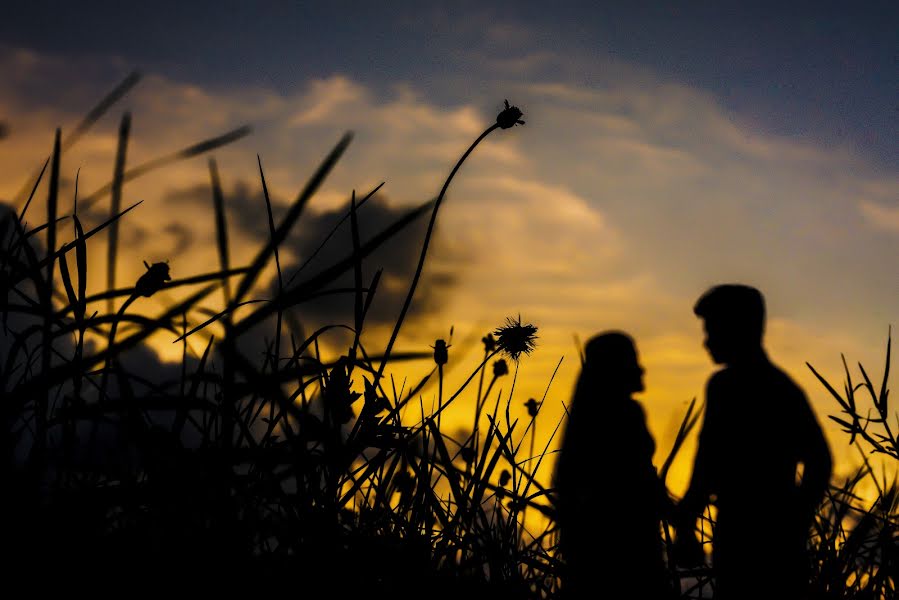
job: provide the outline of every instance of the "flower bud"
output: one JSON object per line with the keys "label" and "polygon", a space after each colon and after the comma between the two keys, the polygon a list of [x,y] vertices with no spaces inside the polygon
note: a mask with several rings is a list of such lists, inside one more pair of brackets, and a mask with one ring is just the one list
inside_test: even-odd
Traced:
{"label": "flower bud", "polygon": [[162,288],[166,282],[171,280],[169,272],[169,265],[164,262],[160,262],[149,265],[145,262],[143,263],[148,270],[139,278],[135,286],[135,294],[141,296],[150,297]]}
{"label": "flower bud", "polygon": [[507,129],[512,127],[517,124],[522,125],[526,123],[520,119],[523,115],[522,111],[516,106],[510,106],[508,100],[504,100],[505,109],[498,114],[496,121],[500,128]]}
{"label": "flower bud", "polygon": [[509,371],[507,362],[503,359],[497,359],[493,364],[493,375],[497,378],[503,376],[508,375]]}
{"label": "flower bud", "polygon": [[445,365],[448,361],[448,347],[445,340],[441,339],[437,339],[433,348],[434,350],[434,360],[437,365]]}

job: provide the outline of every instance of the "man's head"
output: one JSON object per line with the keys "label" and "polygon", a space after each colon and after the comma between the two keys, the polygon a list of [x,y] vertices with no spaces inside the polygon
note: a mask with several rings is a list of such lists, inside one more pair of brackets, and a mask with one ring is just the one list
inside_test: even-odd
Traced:
{"label": "man's head", "polygon": [[757,354],[761,349],[765,320],[765,305],[763,296],[756,288],[738,284],[727,284],[713,287],[700,298],[694,307],[694,313],[704,320],[706,336],[705,344],[715,362],[721,364],[728,364],[738,361],[744,357]]}

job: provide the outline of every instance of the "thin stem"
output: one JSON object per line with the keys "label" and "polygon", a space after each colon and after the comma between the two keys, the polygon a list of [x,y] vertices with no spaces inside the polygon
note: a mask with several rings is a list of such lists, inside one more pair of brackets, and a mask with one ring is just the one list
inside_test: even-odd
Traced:
{"label": "thin stem", "polygon": [[437,421],[436,421],[438,432],[440,429],[442,408],[443,406],[443,383],[444,385],[443,364],[438,364],[438,404]]}
{"label": "thin stem", "polygon": [[500,126],[494,123],[484,131],[471,145],[455,165],[445,182],[435,202],[431,217],[422,247],[418,264],[403,306],[381,360],[375,380],[375,384],[381,379],[392,349],[409,308],[423,270],[425,259],[435,224],[438,211],[450,183],[462,164],[482,140]]}
{"label": "thin stem", "polygon": [[[138,297],[137,292],[133,292],[120,308],[116,315],[115,319],[112,323],[108,337],[107,348],[108,349],[113,347],[118,324],[122,319],[126,310]],[[99,398],[102,403],[106,398],[106,393],[108,376],[111,368],[114,355],[110,353],[106,358],[104,369],[102,374],[100,392]]]}

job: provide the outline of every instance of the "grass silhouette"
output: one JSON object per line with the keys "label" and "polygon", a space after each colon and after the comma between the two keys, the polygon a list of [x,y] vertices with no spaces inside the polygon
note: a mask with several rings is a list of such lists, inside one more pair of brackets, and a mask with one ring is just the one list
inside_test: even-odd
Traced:
{"label": "grass silhouette", "polygon": [[[5,567],[35,589],[55,586],[100,590],[142,583],[221,590],[286,588],[396,598],[473,594],[509,598],[558,598],[560,565],[553,490],[541,484],[541,469],[552,468],[551,444],[562,423],[556,423],[549,443],[535,456],[534,434],[542,401],[529,400],[529,422],[522,424],[509,416],[513,396],[494,392],[497,380],[510,374],[506,356],[515,362],[532,349],[537,328],[513,318],[484,338],[484,358],[456,390],[444,390],[447,340],[436,340],[433,352],[399,353],[392,350],[418,284],[439,207],[453,178],[479,141],[494,131],[520,124],[521,110],[508,105],[456,163],[437,198],[413,208],[363,244],[359,237],[358,214],[381,186],[351,203],[342,223],[349,221],[353,240],[344,257],[310,275],[306,269],[311,257],[289,278],[282,271],[279,249],[301,221],[305,208],[351,142],[349,133],[329,152],[278,223],[274,220],[261,159],[257,161],[268,214],[269,239],[246,265],[234,267],[217,164],[209,162],[219,268],[194,277],[168,280],[169,266],[154,263],[132,287],[116,288],[117,224],[137,205],[121,209],[122,191],[127,182],[166,165],[209,153],[249,133],[244,127],[137,166],[127,166],[130,115],[122,118],[112,182],[77,200],[72,215],[59,215],[61,156],[137,82],[133,74],[99,103],[67,139],[56,133],[52,157],[25,183],[23,210],[2,215],[2,347]],[[819,511],[811,544],[817,593],[828,598],[894,598],[899,560],[897,553],[896,480],[878,476],[868,463],[832,491]],[[415,275],[385,351],[372,354],[360,337],[382,273],[363,282],[362,265],[376,249],[430,212],[431,216]],[[890,428],[885,374],[879,395],[862,369],[881,420],[861,416],[850,381],[844,399],[818,374],[850,416],[839,423],[876,450],[896,457],[896,439]],[[163,330],[183,348],[179,378],[152,381],[128,365],[126,355]],[[308,334],[291,324],[290,309],[323,294],[352,294],[353,323],[332,323]],[[474,425],[467,439],[454,439],[439,428],[441,413],[462,395],[474,396]],[[106,233],[106,291],[87,294],[87,253],[100,251],[92,236]],[[708,597],[714,577],[710,569],[677,570],[685,598]],[[141,316],[139,298],[180,287],[192,290],[157,317]],[[327,362],[318,351],[320,336],[335,328],[351,332],[353,341],[346,354]],[[432,371],[407,389],[385,373],[409,360],[435,360]],[[268,352],[259,361],[242,353],[241,337],[258,328],[269,328]],[[41,181],[48,183],[47,213],[41,225],[26,227],[25,217]],[[77,213],[110,198],[109,219],[85,232]],[[692,403],[661,473],[663,479],[699,414]],[[252,297],[262,273],[274,263],[277,293],[266,301]],[[437,377],[436,410],[426,412],[421,390]],[[209,338],[200,357],[191,357],[186,339],[201,332]],[[875,482],[880,494],[867,504],[855,492],[865,481]],[[223,308],[211,312],[200,304],[221,289]],[[72,220],[74,241],[59,245],[60,228]],[[344,273],[353,273],[353,287],[334,287]],[[885,428],[882,435],[868,431],[872,422]],[[45,251],[36,242],[38,233],[46,235]]]}

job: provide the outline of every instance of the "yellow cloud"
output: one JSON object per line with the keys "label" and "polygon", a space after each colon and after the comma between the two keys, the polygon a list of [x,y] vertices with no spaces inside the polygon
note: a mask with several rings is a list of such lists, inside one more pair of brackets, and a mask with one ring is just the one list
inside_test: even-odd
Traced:
{"label": "yellow cloud", "polygon": [[366,90],[361,86],[342,76],[335,76],[324,80],[315,80],[311,82],[302,107],[288,121],[290,126],[299,127],[331,121],[336,117],[340,117],[340,111],[354,111],[359,103],[365,100]]}
{"label": "yellow cloud", "polygon": [[895,206],[887,206],[868,200],[861,200],[859,205],[862,215],[872,228],[894,233],[899,233],[899,205]]}

